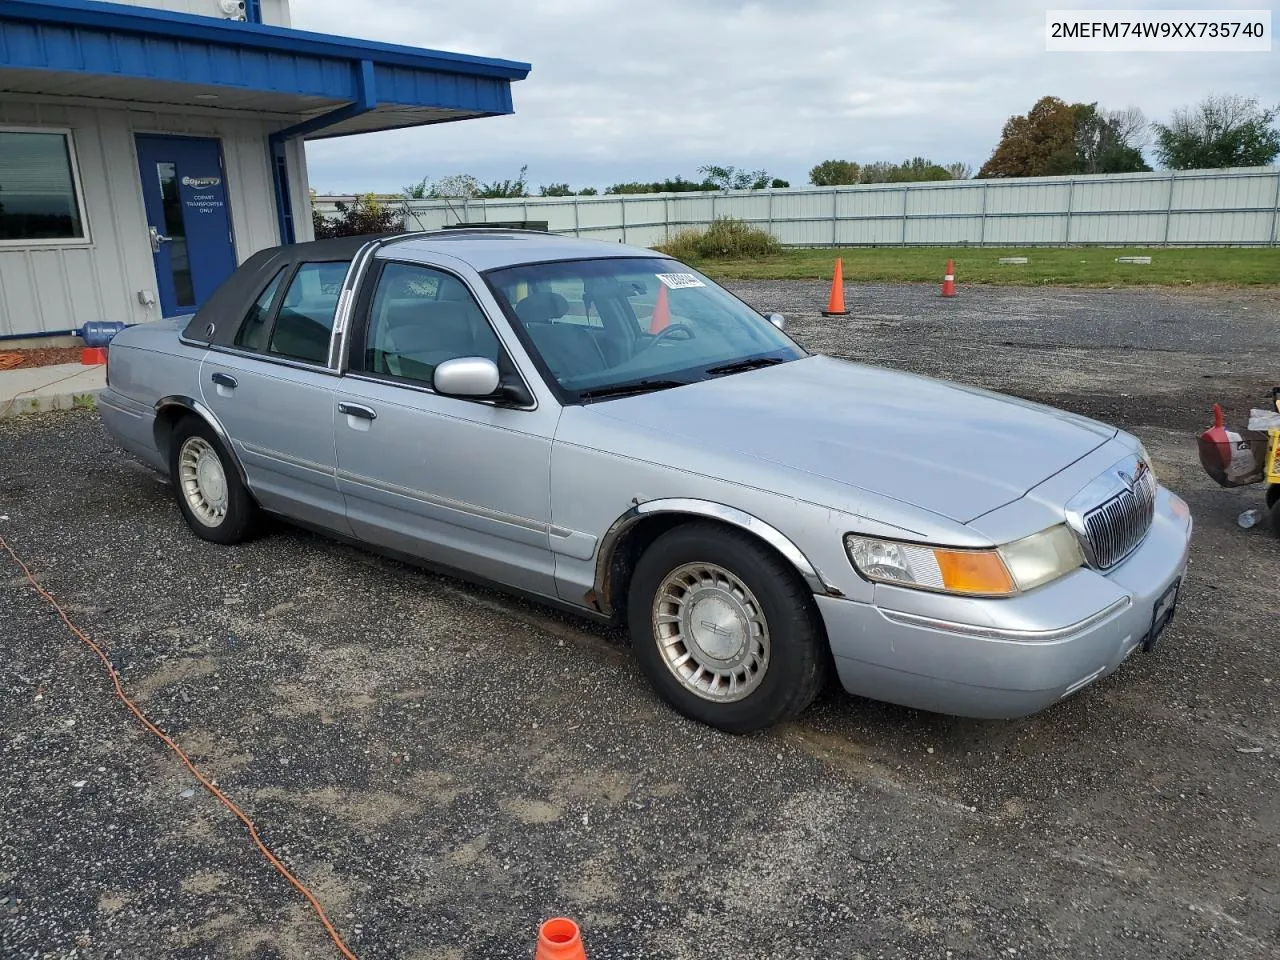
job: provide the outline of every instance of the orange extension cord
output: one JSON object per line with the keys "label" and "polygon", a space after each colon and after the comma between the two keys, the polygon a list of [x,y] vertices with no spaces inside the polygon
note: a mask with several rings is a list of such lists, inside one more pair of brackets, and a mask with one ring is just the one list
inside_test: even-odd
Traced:
{"label": "orange extension cord", "polygon": [[256,847],[266,859],[308,902],[323,925],[328,935],[346,960],[358,960],[354,953],[347,947],[316,898],[305,885],[282,864],[261,839],[256,826],[239,807],[198,769],[176,742],[149,720],[124,692],[117,672],[102,649],[73,623],[54,597],[42,587],[25,563],[21,560],[1,535],[0,544],[18,566],[35,591],[53,608],[70,631],[95,653],[110,675],[117,695],[142,725],[172,750],[203,786],[243,823]]}

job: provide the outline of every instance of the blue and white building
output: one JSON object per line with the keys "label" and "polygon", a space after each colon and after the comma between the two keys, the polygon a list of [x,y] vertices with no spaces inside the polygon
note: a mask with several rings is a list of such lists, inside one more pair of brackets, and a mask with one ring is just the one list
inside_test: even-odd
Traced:
{"label": "blue and white building", "polygon": [[528,64],[318,34],[291,28],[287,0],[0,0],[0,339],[65,334],[90,321],[138,322],[192,311],[243,260],[263,247],[312,238],[305,146],[307,140],[512,113],[511,84],[529,74]]}

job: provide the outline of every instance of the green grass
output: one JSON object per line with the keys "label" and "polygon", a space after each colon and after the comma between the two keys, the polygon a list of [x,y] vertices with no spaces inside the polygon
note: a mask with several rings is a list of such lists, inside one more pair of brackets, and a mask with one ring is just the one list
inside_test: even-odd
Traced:
{"label": "green grass", "polygon": [[[947,258],[954,259],[957,284],[1112,286],[1146,285],[1232,287],[1280,285],[1280,248],[1101,248],[1097,247],[1009,249],[883,247],[832,249],[791,249],[779,255],[748,259],[700,260],[693,264],[711,277],[721,279],[831,279],[836,256],[842,258],[845,281],[912,282],[941,283]],[[1115,263],[1119,256],[1152,256],[1151,265]],[[1000,265],[997,260],[1006,256],[1027,256],[1027,265]]]}

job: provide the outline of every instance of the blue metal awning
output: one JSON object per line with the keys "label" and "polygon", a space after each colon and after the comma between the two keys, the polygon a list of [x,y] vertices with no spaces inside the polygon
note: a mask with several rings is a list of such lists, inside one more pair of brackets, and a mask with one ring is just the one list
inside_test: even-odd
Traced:
{"label": "blue metal awning", "polygon": [[281,135],[317,138],[512,113],[511,82],[527,77],[531,67],[524,63],[336,37],[299,30],[88,0],[5,0],[0,5],[0,91],[254,110],[283,117]]}

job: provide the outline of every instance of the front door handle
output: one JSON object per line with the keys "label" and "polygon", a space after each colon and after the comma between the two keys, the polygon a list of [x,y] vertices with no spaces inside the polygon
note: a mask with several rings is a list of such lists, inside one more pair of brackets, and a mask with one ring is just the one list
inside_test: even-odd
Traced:
{"label": "front door handle", "polygon": [[376,419],[376,413],[372,408],[359,404],[344,402],[338,403],[338,411],[349,416],[371,421]]}
{"label": "front door handle", "polygon": [[154,253],[158,253],[162,244],[171,242],[172,238],[161,234],[155,226],[149,226],[149,236],[151,247]]}
{"label": "front door handle", "polygon": [[238,385],[238,381],[231,375],[221,372],[216,372],[211,375],[211,379],[214,384],[232,389]]}

